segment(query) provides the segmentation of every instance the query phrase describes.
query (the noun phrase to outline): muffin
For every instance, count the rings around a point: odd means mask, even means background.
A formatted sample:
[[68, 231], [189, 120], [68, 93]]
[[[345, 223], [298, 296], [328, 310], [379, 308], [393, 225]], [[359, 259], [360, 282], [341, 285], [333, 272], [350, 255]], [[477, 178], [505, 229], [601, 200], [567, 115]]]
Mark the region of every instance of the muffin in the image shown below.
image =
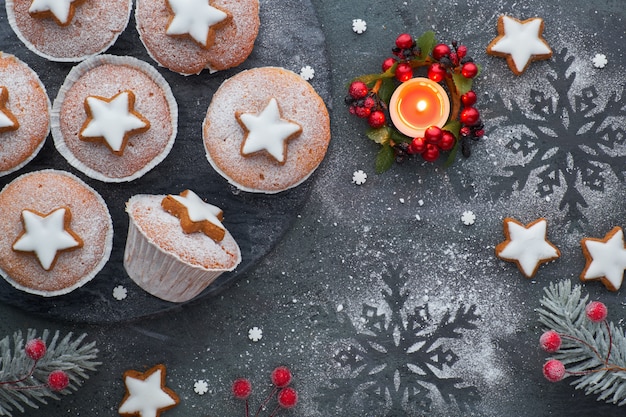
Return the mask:
[[177, 135], [178, 113], [177, 103], [167, 82], [152, 66], [135, 58], [101, 55], [82, 62], [69, 73], [54, 102], [51, 117], [52, 132], [56, 148], [67, 159], [70, 164], [92, 178], [106, 182], [123, 182], [137, 179], [153, 168], [169, 154]]
[[49, 297], [68, 293], [90, 281], [104, 266], [109, 258], [112, 247], [113, 230], [111, 218], [106, 204], [98, 193], [72, 174], [57, 170], [43, 170], [24, 174], [5, 186], [0, 193], [0, 215], [3, 220], [0, 224], [0, 274], [15, 288], [34, 294]]
[[[206, 69], [217, 71], [238, 66], [245, 61], [253, 49], [260, 25], [258, 0], [194, 0], [195, 6], [187, 8], [180, 4], [181, 0], [137, 0], [135, 15], [136, 25], [142, 42], [151, 57], [159, 64], [173, 71], [184, 75], [197, 74]], [[188, 24], [196, 15], [202, 15], [209, 24]], [[185, 10], [191, 10], [192, 16], [186, 19]]]
[[44, 86], [35, 72], [28, 65], [11, 55], [0, 53], [0, 176], [6, 175], [17, 170], [25, 165], [35, 157], [42, 147], [50, 130], [50, 102]]
[[[177, 302], [187, 301], [198, 295], [220, 275], [224, 272], [234, 270], [241, 261], [240, 249], [233, 237], [221, 223], [221, 209], [204, 202], [194, 193], [187, 190], [179, 196], [153, 195], [135, 195], [127, 202], [126, 209], [129, 216], [129, 227], [124, 257], [124, 266], [129, 276], [143, 289], [153, 295], [166, 301]], [[221, 239], [205, 232], [200, 224], [210, 222], [220, 232]], [[185, 215], [198, 225], [196, 231], [184, 231]]]
[[109, 0], [105, 1], [65, 0], [6, 0], [6, 7], [7, 15], [10, 25], [20, 40], [33, 52], [49, 60], [63, 62], [77, 62], [103, 52], [111, 46], [125, 29], [128, 23], [132, 6], [132, 0]]
[[208, 161], [215, 170], [239, 189], [250, 192], [277, 193], [299, 185], [311, 175], [324, 158], [330, 139], [330, 124], [328, 112], [322, 99], [309, 84], [293, 72], [278, 67], [265, 67], [244, 71], [225, 81], [213, 96], [203, 123], [203, 139]]

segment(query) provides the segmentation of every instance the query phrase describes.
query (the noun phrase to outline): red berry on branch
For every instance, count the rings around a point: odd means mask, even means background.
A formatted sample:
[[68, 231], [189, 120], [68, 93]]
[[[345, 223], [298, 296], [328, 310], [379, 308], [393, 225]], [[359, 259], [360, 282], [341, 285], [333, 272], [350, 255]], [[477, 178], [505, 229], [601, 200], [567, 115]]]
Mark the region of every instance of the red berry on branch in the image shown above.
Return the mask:
[[386, 119], [385, 115], [382, 111], [378, 110], [376, 110], [370, 114], [368, 118], [368, 122], [369, 126], [375, 129], [381, 128], [381, 127], [385, 125]]
[[601, 302], [597, 301], [593, 301], [587, 305], [585, 309], [586, 314], [589, 320], [593, 322], [600, 322], [605, 320], [608, 314], [608, 310], [605, 304]]
[[474, 136], [477, 138], [480, 138], [484, 136], [485, 132], [483, 129], [479, 129], [474, 132]]
[[446, 69], [442, 65], [438, 63], [431, 64], [428, 70], [428, 78], [435, 82], [441, 82], [444, 78], [446, 74]]
[[395, 43], [398, 48], [403, 49], [408, 49], [413, 47], [414, 45], [414, 41], [411, 35], [407, 33], [404, 33], [399, 35], [396, 39]]
[[25, 352], [28, 357], [36, 361], [40, 359], [45, 355], [46, 351], [46, 346], [45, 342], [41, 339], [37, 338], [38, 339], [32, 339], [27, 342], [25, 346]]
[[451, 132], [447, 131], [443, 131], [441, 140], [440, 141], [438, 147], [443, 151], [447, 151], [451, 150], [454, 146], [456, 142], [456, 138], [455, 137]]
[[238, 399], [245, 400], [251, 395], [252, 389], [250, 381], [244, 378], [239, 379], [235, 380], [232, 386], [232, 391], [235, 398]]
[[69, 378], [66, 372], [59, 370], [55, 370], [50, 373], [48, 377], [48, 385], [52, 390], [56, 391], [60, 391], [66, 388], [69, 384]]
[[367, 86], [364, 82], [360, 81], [355, 81], [350, 84], [349, 89], [349, 94], [352, 98], [356, 99], [360, 99], [366, 97], [369, 91]]
[[413, 70], [411, 66], [407, 63], [403, 62], [404, 63], [399, 63], [397, 67], [396, 66], [395, 76], [397, 80], [401, 82], [405, 82], [409, 80], [413, 77]]
[[433, 162], [439, 158], [440, 153], [439, 149], [436, 145], [432, 144], [426, 144], [426, 148], [424, 152], [422, 154], [422, 158], [428, 162]]
[[445, 44], [438, 44], [433, 48], [432, 53], [432, 57], [436, 60], [438, 61], [445, 56], [449, 55], [451, 51], [449, 46]]
[[410, 154], [419, 154], [423, 153], [426, 149], [426, 141], [424, 138], [420, 137], [415, 137], [409, 145], [406, 151]]
[[355, 115], [361, 118], [367, 118], [369, 117], [371, 113], [371, 109], [366, 107], [358, 106], [355, 109]]
[[463, 104], [465, 107], [469, 107], [473, 105], [477, 102], [477, 96], [475, 92], [471, 90], [461, 96], [461, 100]]
[[555, 359], [551, 359], [546, 362], [543, 367], [543, 376], [551, 382], [557, 382], [563, 379], [565, 375], [565, 368], [562, 362]]
[[427, 143], [431, 143], [437, 145], [438, 145], [441, 140], [443, 133], [442, 129], [437, 126], [430, 126], [425, 130], [424, 137]]
[[371, 109], [372, 108], [376, 105], [376, 101], [370, 96], [369, 96], [365, 98], [363, 102], [363, 106]]
[[382, 66], [382, 71], [385, 72], [391, 68], [396, 62], [396, 60], [395, 59], [390, 57], [383, 61]]
[[282, 366], [275, 368], [271, 375], [271, 379], [273, 384], [279, 388], [283, 388], [290, 384], [292, 377], [290, 370], [287, 367]]
[[473, 107], [466, 107], [461, 111], [460, 116], [460, 120], [463, 124], [471, 126], [476, 124], [480, 119], [480, 114], [478, 110]]
[[285, 388], [281, 390], [278, 394], [277, 398], [279, 405], [283, 408], [293, 408], [297, 403], [298, 399], [298, 395], [296, 389], [290, 388]]
[[553, 353], [559, 350], [562, 341], [560, 336], [557, 332], [553, 330], [545, 331], [540, 338], [540, 345], [543, 350], [549, 353]]
[[478, 67], [475, 63], [471, 62], [468, 62], [462, 65], [461, 71], [462, 75], [466, 78], [474, 78], [478, 73]]
[[460, 135], [464, 137], [467, 137], [471, 135], [471, 129], [468, 127], [466, 126], [460, 129]]
[[457, 55], [459, 59], [463, 59], [467, 54], [467, 52], [468, 50], [466, 46], [462, 45], [460, 45], [456, 50]]

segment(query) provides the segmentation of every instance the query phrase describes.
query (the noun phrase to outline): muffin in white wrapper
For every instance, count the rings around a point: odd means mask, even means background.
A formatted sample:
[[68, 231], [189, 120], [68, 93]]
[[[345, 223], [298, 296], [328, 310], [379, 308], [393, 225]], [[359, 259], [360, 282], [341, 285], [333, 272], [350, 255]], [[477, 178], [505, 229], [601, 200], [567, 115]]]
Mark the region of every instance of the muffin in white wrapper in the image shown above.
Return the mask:
[[234, 270], [241, 261], [241, 253], [238, 245], [231, 234], [226, 229], [222, 240], [216, 241], [202, 232], [185, 233], [178, 218], [167, 212], [161, 205], [165, 195], [135, 195], [126, 203], [126, 210], [129, 216], [129, 228], [124, 257], [124, 266], [129, 276], [144, 290], [157, 297], [170, 302], [185, 302], [197, 296], [219, 276], [224, 272]]

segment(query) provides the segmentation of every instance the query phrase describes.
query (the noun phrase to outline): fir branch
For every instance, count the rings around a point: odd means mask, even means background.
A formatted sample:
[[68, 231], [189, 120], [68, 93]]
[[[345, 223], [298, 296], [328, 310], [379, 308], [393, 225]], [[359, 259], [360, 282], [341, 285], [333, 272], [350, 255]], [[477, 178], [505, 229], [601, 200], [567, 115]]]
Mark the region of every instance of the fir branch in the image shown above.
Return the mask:
[[[83, 344], [86, 333], [74, 339], [71, 332], [61, 339], [58, 330], [50, 337], [50, 332], [46, 329], [39, 338], [47, 345], [46, 354], [36, 362], [25, 353], [25, 342], [37, 338], [37, 331], [33, 329], [28, 329], [25, 339], [21, 331], [16, 331], [12, 337], [6, 336], [0, 342], [0, 416], [12, 416], [14, 411], [25, 412], [25, 405], [36, 409], [41, 404], [47, 404], [48, 399], [59, 400], [58, 394], [66, 395], [78, 389], [89, 376], [87, 371], [95, 371], [100, 362], [95, 361], [98, 351], [95, 347], [95, 342]], [[67, 388], [61, 391], [53, 391], [47, 384], [49, 374], [56, 370], [66, 371], [70, 382]]]
[[626, 338], [624, 330], [606, 321], [595, 323], [586, 318], [585, 309], [589, 296], [581, 294], [581, 285], [572, 286], [571, 281], [567, 280], [556, 284], [552, 282], [545, 290], [545, 294], [540, 303], [542, 307], [538, 309], [539, 321], [548, 328], [560, 334], [563, 342], [561, 348], [553, 354], [553, 358], [561, 361], [567, 368], [566, 374], [575, 377], [571, 384], [577, 389], [583, 389], [586, 395], [598, 395], [598, 400], [616, 404], [621, 406], [626, 404]]

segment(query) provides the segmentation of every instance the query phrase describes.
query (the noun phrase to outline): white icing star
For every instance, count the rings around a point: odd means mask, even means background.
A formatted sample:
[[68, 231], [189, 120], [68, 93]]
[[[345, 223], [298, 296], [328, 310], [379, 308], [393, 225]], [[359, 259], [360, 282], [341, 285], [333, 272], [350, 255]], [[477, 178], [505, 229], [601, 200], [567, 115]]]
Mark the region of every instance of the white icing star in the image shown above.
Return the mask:
[[258, 342], [262, 337], [262, 330], [256, 326], [250, 329], [249, 330], [248, 335], [249, 339], [253, 341], [254, 342]]
[[358, 170], [353, 173], [352, 182], [356, 184], [357, 185], [361, 185], [365, 183], [367, 179], [367, 174], [362, 170]]
[[222, 212], [220, 208], [205, 202], [196, 194], [190, 190], [186, 190], [185, 196], [179, 195], [172, 195], [172, 197], [186, 208], [190, 220], [194, 222], [207, 221], [223, 229], [224, 228], [218, 217]]
[[127, 297], [127, 290], [124, 286], [120, 285], [117, 285], [113, 290], [113, 296], [116, 300], [120, 301], [126, 299]]
[[72, 3], [78, 0], [33, 0], [29, 8], [28, 12], [32, 14], [45, 13], [51, 13], [59, 24], [64, 25], [68, 25], [71, 13]]
[[194, 392], [198, 394], [199, 395], [204, 395], [207, 391], [208, 393], [208, 385], [206, 381], [204, 380], [197, 380], [194, 384]]
[[58, 251], [61, 251], [82, 245], [76, 238], [65, 229], [65, 222], [66, 210], [63, 208], [59, 208], [45, 216], [41, 216], [29, 210], [22, 210], [22, 217], [25, 231], [16, 241], [13, 245], [13, 249], [17, 251], [30, 252], [34, 251], [42, 267], [46, 270], [50, 269], [56, 257]]
[[595, 68], [599, 68], [599, 69], [603, 68], [607, 65], [608, 61], [606, 55], [602, 54], [596, 54], [592, 59], [593, 64]]
[[476, 215], [472, 211], [468, 210], [463, 212], [461, 217], [461, 221], [462, 221], [464, 225], [469, 226], [474, 224], [476, 219]]
[[307, 65], [303, 67], [302, 67], [300, 71], [300, 75], [304, 80], [308, 81], [314, 78], [315, 72], [315, 71], [311, 66]]
[[228, 16], [228, 14], [210, 5], [208, 0], [167, 0], [174, 15], [170, 21], [165, 34], [172, 35], [188, 35], [197, 42], [206, 48], [210, 46], [209, 41], [209, 34], [212, 26], [224, 21]]
[[608, 288], [616, 292], [621, 286], [623, 279], [624, 269], [626, 269], [626, 249], [624, 246], [624, 236], [621, 228], [614, 228], [603, 240], [597, 239], [583, 239], [582, 243], [589, 256], [586, 266], [581, 276], [583, 280], [607, 279]]
[[5, 108], [5, 104], [8, 99], [8, 91], [6, 87], [0, 85], [0, 131], [14, 130], [18, 125], [14, 116]]
[[367, 27], [366, 21], [365, 21], [361, 19], [353, 19], [352, 22], [352, 28], [355, 33], [360, 34], [364, 33], [366, 31]]
[[86, 102], [86, 108], [89, 118], [79, 134], [82, 139], [95, 139], [102, 138], [114, 154], [122, 154], [129, 134], [139, 131], [143, 131], [149, 126], [149, 122], [133, 110], [134, 98], [134, 94], [129, 91], [123, 91], [109, 100], [100, 97], [92, 96], [87, 97]]
[[242, 145], [241, 153], [245, 156], [264, 150], [280, 163], [284, 163], [286, 158], [286, 141], [301, 131], [300, 125], [287, 120], [281, 119], [280, 111], [276, 99], [272, 98], [268, 104], [262, 112], [258, 114], [252, 114], [246, 113], [239, 115], [240, 122], [244, 125], [248, 132]]
[[157, 417], [160, 413], [162, 409], [170, 408], [177, 404], [177, 400], [172, 397], [172, 392], [168, 392], [163, 385], [163, 367], [157, 367], [147, 372], [146, 378], [135, 378], [129, 375], [125, 376], [124, 382], [127, 390], [127, 394], [120, 406], [118, 412], [121, 414], [137, 415], [141, 417]]
[[526, 277], [530, 277], [534, 276], [540, 264], [555, 259], [560, 256], [559, 250], [546, 239], [547, 229], [547, 223], [545, 219], [540, 219], [525, 226], [513, 219], [506, 218], [504, 222], [506, 240], [496, 246], [496, 253], [500, 258], [517, 263], [519, 267]]
[[518, 73], [522, 73], [529, 64], [534, 56], [547, 56], [553, 53], [541, 35], [543, 20], [539, 18], [534, 18], [522, 21], [506, 16], [502, 16], [503, 34], [496, 39], [495, 43], [489, 44], [488, 51], [509, 55], [512, 60]]

